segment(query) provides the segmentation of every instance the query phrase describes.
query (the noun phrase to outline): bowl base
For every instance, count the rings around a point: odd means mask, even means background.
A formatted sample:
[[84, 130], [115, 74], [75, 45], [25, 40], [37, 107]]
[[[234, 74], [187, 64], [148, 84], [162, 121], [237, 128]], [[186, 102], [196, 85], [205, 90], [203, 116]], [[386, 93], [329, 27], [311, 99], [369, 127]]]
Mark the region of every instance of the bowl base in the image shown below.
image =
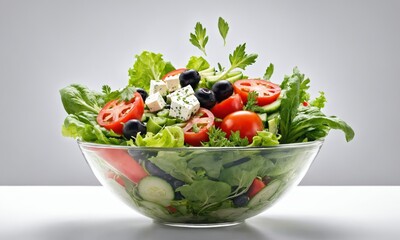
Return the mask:
[[244, 221], [225, 222], [219, 223], [182, 223], [166, 222], [154, 221], [155, 223], [173, 227], [188, 228], [212, 228], [229, 227], [238, 225], [243, 223]]

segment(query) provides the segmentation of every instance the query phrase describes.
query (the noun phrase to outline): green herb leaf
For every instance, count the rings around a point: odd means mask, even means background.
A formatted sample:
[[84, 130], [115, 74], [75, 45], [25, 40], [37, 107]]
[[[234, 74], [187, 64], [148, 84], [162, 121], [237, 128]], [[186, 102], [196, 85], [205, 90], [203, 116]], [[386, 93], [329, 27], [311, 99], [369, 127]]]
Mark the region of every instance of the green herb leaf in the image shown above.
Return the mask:
[[235, 131], [237, 132], [232, 132], [229, 139], [233, 144], [235, 146], [245, 146], [249, 145], [249, 140], [246, 136], [246, 138], [241, 138], [240, 135], [240, 131]]
[[221, 17], [219, 17], [218, 22], [218, 28], [221, 35], [223, 39], [224, 43], [225, 46], [226, 44], [226, 38], [229, 30], [229, 26], [227, 22]]
[[125, 87], [121, 92], [120, 95], [120, 99], [124, 101], [128, 101], [132, 99], [134, 95], [135, 91], [136, 93], [136, 88], [134, 87], [129, 86]]
[[209, 134], [209, 141], [207, 142], [202, 142], [202, 145], [208, 147], [230, 147], [234, 146], [226, 137], [226, 133], [221, 130], [220, 128], [215, 128], [217, 127], [213, 126], [209, 129], [208, 136]]
[[229, 55], [229, 59], [231, 64], [231, 69], [239, 68], [245, 70], [246, 67], [254, 63], [258, 56], [257, 54], [247, 54], [245, 50], [246, 50], [246, 43], [245, 43], [241, 45], [237, 46], [233, 53]]
[[203, 57], [199, 56], [200, 57], [192, 56], [186, 66], [187, 69], [193, 69], [197, 71], [201, 71], [209, 68], [210, 66], [210, 65]]
[[207, 55], [205, 49], [205, 47], [208, 41], [208, 37], [206, 34], [206, 28], [203, 28], [202, 24], [199, 22], [197, 22], [195, 27], [195, 31], [194, 33], [190, 33], [190, 41], [193, 45], [201, 50], [204, 54], [205, 55]]
[[247, 102], [245, 106], [244, 105], [244, 110], [256, 112], [262, 113], [266, 110], [256, 104], [258, 103], [257, 102], [258, 94], [256, 91], [250, 91], [248, 94], [247, 98]]
[[274, 66], [271, 62], [270, 64], [267, 68], [264, 74], [263, 78], [266, 80], [270, 80], [271, 77], [274, 71]]
[[224, 67], [219, 63], [218, 62], [218, 66], [219, 72], [220, 72], [224, 71], [225, 67]]
[[106, 95], [110, 94], [111, 92], [111, 87], [108, 85], [103, 85], [102, 88], [102, 92]]
[[136, 60], [132, 68], [130, 68], [128, 72], [130, 77], [129, 82], [129, 86], [133, 86], [142, 88], [148, 91], [150, 86], [150, 80], [159, 80], [162, 76], [171, 71], [175, 69], [170, 62], [165, 62], [161, 54], [157, 54], [152, 52], [144, 51], [140, 55], [136, 55]]

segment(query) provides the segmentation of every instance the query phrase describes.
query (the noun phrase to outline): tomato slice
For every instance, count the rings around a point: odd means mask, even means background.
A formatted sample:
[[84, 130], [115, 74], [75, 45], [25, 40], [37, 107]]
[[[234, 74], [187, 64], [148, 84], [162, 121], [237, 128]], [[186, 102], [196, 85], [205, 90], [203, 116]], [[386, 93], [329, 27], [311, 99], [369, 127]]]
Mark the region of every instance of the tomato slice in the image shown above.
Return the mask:
[[227, 137], [229, 138], [232, 132], [236, 132], [239, 131], [241, 138], [247, 138], [250, 144], [253, 138], [257, 133], [257, 131], [260, 131], [264, 129], [263, 123], [258, 114], [248, 111], [237, 111], [230, 114], [224, 118], [220, 126], [221, 129], [225, 132]]
[[200, 108], [196, 115], [192, 117], [183, 129], [184, 133], [184, 135], [185, 143], [189, 144], [193, 146], [200, 146], [202, 141], [208, 141], [209, 138], [208, 133], [209, 129], [214, 125], [214, 116], [211, 111], [208, 110], [204, 108]]
[[244, 106], [240, 95], [234, 94], [221, 102], [216, 104], [211, 110], [215, 117], [223, 119], [226, 116], [233, 112], [242, 110]]
[[113, 100], [107, 103], [100, 111], [97, 117], [97, 121], [99, 125], [109, 130], [113, 130], [116, 134], [122, 134], [123, 124], [131, 119], [136, 119], [141, 120], [142, 116], [144, 112], [144, 104], [143, 100], [141, 96], [138, 92], [135, 92], [133, 98], [129, 101]]
[[259, 106], [263, 106], [273, 102], [280, 96], [281, 89], [278, 85], [266, 80], [248, 79], [238, 80], [233, 84], [235, 93], [239, 94], [241, 96], [243, 103], [247, 103], [248, 92], [255, 91], [258, 95], [257, 99], [257, 103]]
[[162, 80], [165, 80], [166, 78], [180, 74], [188, 69], [184, 68], [180, 68], [175, 70], [174, 70], [166, 74], [162, 77]]
[[259, 192], [266, 186], [260, 179], [256, 178], [255, 178], [252, 183], [247, 193], [248, 197], [251, 198], [253, 197]]

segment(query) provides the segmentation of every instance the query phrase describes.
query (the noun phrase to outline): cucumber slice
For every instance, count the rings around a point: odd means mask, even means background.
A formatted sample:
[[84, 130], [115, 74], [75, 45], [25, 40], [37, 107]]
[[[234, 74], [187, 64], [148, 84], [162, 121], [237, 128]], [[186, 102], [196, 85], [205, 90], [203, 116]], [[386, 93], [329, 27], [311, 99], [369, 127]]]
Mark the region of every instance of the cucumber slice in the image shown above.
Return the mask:
[[259, 113], [257, 114], [265, 125], [266, 121], [267, 123], [267, 114], [265, 113]]
[[208, 73], [215, 73], [215, 68], [214, 67], [210, 67], [204, 70], [199, 71], [200, 74], [202, 75]]
[[147, 123], [146, 128], [147, 126], [147, 131], [153, 133], [153, 134], [157, 134], [162, 128], [162, 126], [158, 124], [154, 119], [153, 121], [153, 117], [150, 117], [150, 118]]
[[140, 196], [145, 200], [151, 202], [156, 203], [163, 206], [169, 206], [171, 201], [174, 199], [174, 191], [172, 187], [169, 183], [162, 179], [157, 177], [151, 176], [147, 176], [140, 181], [138, 185], [138, 191]]
[[234, 83], [234, 82], [243, 78], [243, 74], [241, 73], [237, 74], [239, 75], [235, 75], [226, 79], [228, 81], [232, 83]]
[[264, 188], [259, 192], [249, 201], [248, 206], [249, 207], [255, 207], [261, 204], [265, 204], [277, 191], [281, 184], [281, 181], [279, 180], [275, 180], [271, 182]]
[[169, 113], [169, 109], [164, 109], [162, 110], [158, 112], [157, 111], [157, 116], [160, 117], [168, 117]]
[[268, 120], [268, 131], [272, 133], [277, 134], [278, 132], [278, 120], [277, 118], [273, 118], [273, 119]]
[[277, 99], [277, 100], [267, 105], [263, 106], [262, 107], [266, 113], [269, 113], [276, 112], [279, 108], [281, 104], [281, 100], [279, 99]]

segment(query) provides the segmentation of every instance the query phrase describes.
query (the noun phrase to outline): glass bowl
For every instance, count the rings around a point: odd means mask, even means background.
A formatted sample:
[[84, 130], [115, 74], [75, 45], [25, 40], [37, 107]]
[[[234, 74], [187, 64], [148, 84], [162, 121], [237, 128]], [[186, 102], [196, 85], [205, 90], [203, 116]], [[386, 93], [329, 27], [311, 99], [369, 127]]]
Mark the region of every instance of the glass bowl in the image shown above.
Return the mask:
[[257, 148], [239, 147], [223, 147], [149, 148], [94, 144], [78, 141], [79, 146], [86, 160], [100, 183], [111, 191], [121, 200], [140, 213], [160, 223], [175, 226], [202, 227], [213, 227], [235, 225], [268, 209], [276, 202], [292, 187], [297, 185], [302, 179], [321, 148], [323, 140], [310, 142], [278, 145], [279, 146]]

